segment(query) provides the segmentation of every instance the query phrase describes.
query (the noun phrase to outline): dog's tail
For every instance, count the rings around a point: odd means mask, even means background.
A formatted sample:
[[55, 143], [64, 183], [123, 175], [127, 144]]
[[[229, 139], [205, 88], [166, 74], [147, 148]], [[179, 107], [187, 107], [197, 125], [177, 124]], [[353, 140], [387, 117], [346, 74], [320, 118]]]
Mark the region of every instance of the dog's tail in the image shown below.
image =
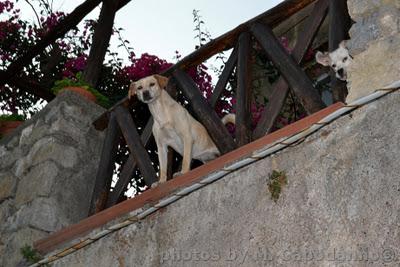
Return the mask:
[[223, 124], [226, 125], [228, 123], [230, 123], [235, 124], [236, 116], [236, 115], [232, 113], [228, 113], [230, 114], [225, 115], [222, 119]]

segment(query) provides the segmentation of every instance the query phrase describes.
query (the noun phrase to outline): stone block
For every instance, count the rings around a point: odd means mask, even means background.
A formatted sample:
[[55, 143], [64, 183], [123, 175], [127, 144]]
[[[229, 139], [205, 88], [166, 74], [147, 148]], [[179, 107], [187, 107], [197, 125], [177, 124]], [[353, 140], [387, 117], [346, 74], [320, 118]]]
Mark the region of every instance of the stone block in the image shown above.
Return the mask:
[[400, 80], [400, 55], [399, 51], [400, 43], [400, 34], [375, 41], [370, 44], [368, 49], [355, 57], [352, 64], [349, 69], [348, 85], [349, 91], [346, 101], [348, 103], [359, 98], [370, 94], [374, 92], [374, 90], [382, 88], [391, 84], [396, 81]]
[[14, 197], [16, 188], [18, 181], [17, 177], [8, 172], [4, 172], [6, 173], [0, 173], [0, 202], [5, 199], [12, 197]]
[[[1, 258], [0, 256], [0, 266], [9, 267], [13, 267], [18, 265], [24, 259], [20, 250], [23, 246], [27, 245], [33, 247], [33, 242], [39, 239], [46, 237], [47, 233], [39, 230], [33, 229], [27, 227], [19, 230], [5, 240], [5, 245], [3, 248], [3, 253]], [[0, 250], [1, 253], [1, 247]]]
[[71, 223], [69, 219], [65, 215], [61, 209], [59, 204], [56, 200], [49, 198], [38, 198], [33, 201], [23, 206], [17, 211], [13, 217], [8, 220], [8, 225], [9, 223], [11, 229], [16, 229], [29, 226], [48, 232], [53, 232], [62, 228], [66, 226]]
[[34, 167], [20, 180], [17, 191], [15, 201], [16, 207], [18, 208], [22, 205], [27, 203], [41, 196], [48, 197], [52, 191], [56, 179], [59, 173], [59, 171], [55, 163], [51, 161], [46, 161]]
[[50, 137], [46, 137], [36, 142], [30, 150], [27, 156], [17, 161], [15, 168], [15, 174], [20, 177], [29, 170], [27, 169], [45, 161], [52, 160], [58, 163], [65, 168], [73, 168], [78, 162], [79, 158], [78, 154], [78, 150], [72, 147], [61, 144], [59, 140], [55, 137]]

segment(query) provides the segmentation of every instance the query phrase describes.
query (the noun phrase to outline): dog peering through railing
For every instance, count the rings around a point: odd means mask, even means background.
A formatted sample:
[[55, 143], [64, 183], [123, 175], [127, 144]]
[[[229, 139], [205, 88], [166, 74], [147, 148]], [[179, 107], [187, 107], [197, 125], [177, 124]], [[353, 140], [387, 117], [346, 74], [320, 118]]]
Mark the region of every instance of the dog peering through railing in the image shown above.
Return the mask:
[[[330, 50], [334, 49], [345, 36], [349, 26], [339, 23], [340, 27], [336, 27], [338, 20], [348, 17], [345, 0], [287, 0], [274, 8], [237, 27], [233, 30], [208, 43], [183, 59], [161, 74], [171, 78], [166, 90], [174, 96], [176, 91], [180, 91], [188, 102], [192, 113], [205, 127], [222, 155], [244, 145], [272, 131], [275, 122], [282, 108], [290, 90], [294, 93], [309, 115], [325, 107], [320, 95], [301, 65], [329, 11], [329, 34], [330, 46]], [[123, 195], [134, 171], [138, 168], [148, 186], [157, 181], [157, 174], [146, 148], [151, 140], [153, 119], [149, 119], [140, 136], [130, 110], [139, 104], [135, 101], [130, 102], [126, 97], [109, 110], [93, 123], [98, 130], [106, 130], [106, 134], [91, 204], [91, 214], [118, 203]], [[270, 98], [255, 129], [251, 128], [251, 108], [252, 96], [251, 73], [252, 67], [251, 52], [258, 47], [261, 49], [276, 68], [281, 75], [273, 85], [271, 91]], [[196, 66], [216, 54], [232, 48], [234, 48], [219, 78], [209, 102], [203, 97], [192, 78], [184, 71]], [[235, 90], [236, 102], [236, 121], [235, 140], [229, 133], [214, 110], [215, 105], [228, 84], [234, 70], [236, 75], [236, 86]], [[308, 16], [304, 20], [303, 32], [299, 34], [294, 47], [289, 55], [272, 30], [288, 18], [306, 8], [310, 9]], [[121, 135], [128, 146], [130, 153], [120, 172], [120, 177], [110, 192], [114, 166]], [[170, 150], [168, 167], [172, 165], [173, 152]], [[332, 90], [343, 90], [343, 85], [337, 86]], [[334, 96], [345, 94], [332, 92]], [[169, 170], [169, 177], [173, 173]]]

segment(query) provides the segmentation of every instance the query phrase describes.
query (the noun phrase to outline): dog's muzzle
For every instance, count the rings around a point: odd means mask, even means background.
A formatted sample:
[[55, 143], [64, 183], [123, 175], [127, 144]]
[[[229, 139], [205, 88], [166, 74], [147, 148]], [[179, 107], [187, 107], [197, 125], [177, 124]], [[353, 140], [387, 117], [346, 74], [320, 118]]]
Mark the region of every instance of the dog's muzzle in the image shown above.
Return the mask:
[[151, 100], [152, 99], [151, 95], [149, 91], [144, 91], [143, 94], [143, 100], [147, 102]]

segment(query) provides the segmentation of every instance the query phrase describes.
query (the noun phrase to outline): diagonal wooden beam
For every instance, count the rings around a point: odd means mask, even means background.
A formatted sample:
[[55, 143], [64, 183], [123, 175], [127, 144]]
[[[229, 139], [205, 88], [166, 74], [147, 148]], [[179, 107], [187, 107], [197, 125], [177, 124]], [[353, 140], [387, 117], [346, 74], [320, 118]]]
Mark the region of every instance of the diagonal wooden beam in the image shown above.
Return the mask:
[[100, 211], [104, 209], [106, 204], [107, 199], [111, 184], [114, 164], [116, 158], [119, 139], [121, 133], [117, 123], [116, 117], [113, 111], [110, 115], [110, 122], [108, 126], [105, 139], [102, 150], [100, 162], [96, 177], [95, 184], [92, 195], [89, 213], [91, 215]]
[[196, 115], [200, 121], [205, 127], [216, 145], [221, 153], [224, 154], [236, 148], [235, 143], [231, 136], [219, 117], [204, 98], [197, 87], [195, 83], [188, 74], [183, 71], [179, 69], [174, 72], [173, 76], [176, 80], [178, 85], [190, 103]]
[[251, 30], [253, 34], [257, 39], [264, 50], [268, 57], [274, 64], [299, 99], [303, 106], [309, 114], [311, 114], [320, 110], [325, 107], [325, 105], [311, 81], [300, 67], [294, 60], [285, 50], [269, 27], [258, 23], [256, 23], [251, 26]]
[[220, 76], [218, 81], [215, 87], [210, 101], [210, 105], [214, 108], [220, 96], [226, 87], [227, 84], [234, 68], [237, 62], [237, 48], [234, 48], [228, 60], [225, 65], [224, 69]]
[[[116, 204], [124, 192], [131, 179], [133, 173], [137, 167], [137, 163], [133, 153], [131, 153], [123, 166], [121, 171], [120, 176], [112, 192], [110, 192], [107, 202], [107, 207], [110, 207]], [[150, 118], [143, 131], [140, 137], [141, 142], [146, 146], [148, 143], [152, 135], [152, 130], [153, 120], [154, 119]]]
[[[292, 53], [292, 58], [298, 63], [300, 64], [311, 45], [323, 22], [327, 15], [329, 0], [319, 0], [315, 5], [304, 25], [304, 31], [300, 34]], [[267, 106], [263, 112], [256, 128], [253, 133], [253, 138], [257, 139], [270, 132], [273, 126], [275, 121], [279, 114], [289, 91], [289, 87], [284, 78], [280, 77], [276, 84], [273, 86], [271, 97]]]
[[127, 108], [123, 106], [120, 106], [115, 109], [116, 117], [118, 123], [121, 129], [123, 135], [131, 153], [133, 155], [137, 165], [142, 174], [147, 185], [150, 186], [157, 181], [157, 176], [150, 159], [148, 154], [143, 144], [140, 139], [137, 129], [132, 117]]
[[237, 76], [236, 103], [236, 141], [239, 146], [243, 146], [251, 141], [251, 73], [251, 67], [250, 62], [251, 54], [251, 37], [249, 32], [245, 32], [240, 35], [238, 43], [238, 53]]

